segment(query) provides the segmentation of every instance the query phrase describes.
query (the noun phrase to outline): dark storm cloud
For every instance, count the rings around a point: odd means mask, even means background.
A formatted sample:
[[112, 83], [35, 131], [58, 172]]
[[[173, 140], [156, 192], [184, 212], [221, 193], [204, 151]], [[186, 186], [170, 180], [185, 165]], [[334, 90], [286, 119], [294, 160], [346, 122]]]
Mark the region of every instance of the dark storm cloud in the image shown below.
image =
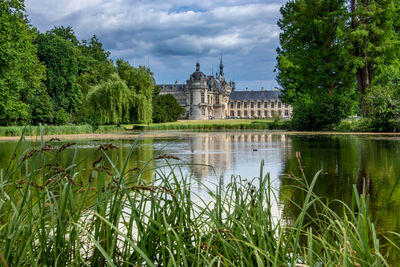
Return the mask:
[[186, 79], [193, 70], [195, 62], [199, 56], [203, 72], [208, 74], [217, 70], [221, 51], [224, 56], [225, 73], [229, 78], [237, 80], [241, 84], [258, 84], [264, 81], [268, 87], [275, 84], [274, 80], [275, 50], [278, 45], [279, 28], [275, 25], [279, 15], [279, 8], [284, 2], [280, 0], [270, 1], [207, 1], [180, 1], [174, 0], [166, 1], [94, 0], [61, 0], [57, 1], [49, 0], [26, 0], [26, 6], [31, 23], [42, 31], [50, 29], [56, 25], [72, 26], [79, 39], [88, 39], [95, 33], [103, 43], [106, 49], [112, 52], [112, 59], [121, 58], [129, 61], [134, 65], [150, 63], [151, 69], [155, 72], [157, 81], [161, 83], [173, 82], [177, 79], [182, 82]]

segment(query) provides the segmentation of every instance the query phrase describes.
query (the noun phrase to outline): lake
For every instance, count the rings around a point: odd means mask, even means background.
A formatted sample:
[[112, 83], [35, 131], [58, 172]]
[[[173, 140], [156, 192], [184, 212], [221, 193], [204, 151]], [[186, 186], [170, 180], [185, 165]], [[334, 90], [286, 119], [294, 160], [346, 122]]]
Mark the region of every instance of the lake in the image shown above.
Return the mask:
[[[281, 216], [290, 220], [297, 217], [299, 210], [283, 196], [289, 196], [301, 204], [301, 195], [296, 193], [290, 185], [294, 180], [287, 175], [300, 176], [302, 169], [309, 182], [320, 169], [322, 171], [314, 190], [316, 194], [329, 200], [334, 199], [342, 200], [350, 205], [352, 200], [352, 192], [354, 183], [361, 191], [364, 180], [370, 197], [370, 212], [374, 216], [381, 213], [386, 204], [388, 204], [388, 210], [377, 223], [377, 230], [395, 230], [398, 224], [398, 213], [400, 206], [400, 186], [395, 187], [391, 201], [387, 203], [388, 196], [390, 195], [395, 182], [400, 173], [400, 137], [392, 137], [360, 135], [332, 135], [277, 133], [261, 131], [249, 132], [215, 132], [211, 133], [175, 132], [165, 137], [146, 137], [146, 134], [141, 138], [128, 165], [129, 169], [134, 170], [146, 164], [158, 167], [167, 173], [173, 167], [176, 174], [192, 175], [195, 188], [200, 194], [204, 186], [212, 187], [216, 183], [228, 184], [232, 175], [238, 175], [249, 181], [260, 174], [260, 165], [264, 160], [264, 173], [270, 173], [272, 185], [278, 193], [279, 204], [276, 212]], [[106, 152], [120, 169], [134, 140], [78, 140], [76, 146], [78, 150], [77, 161], [83, 174], [88, 176], [93, 162], [102, 154], [98, 149], [99, 145], [111, 142], [119, 148]], [[17, 142], [0, 142], [0, 168], [6, 168]], [[74, 146], [59, 154], [61, 164], [74, 155]], [[168, 160], [170, 166], [166, 167], [166, 159], [155, 159], [162, 154], [175, 156]], [[149, 181], [154, 173], [148, 166], [149, 171], [143, 173], [143, 178]], [[26, 142], [26, 150], [35, 146], [35, 142]], [[66, 143], [66, 140], [52, 144], [56, 147]], [[301, 159], [301, 168], [299, 166], [298, 155]]]

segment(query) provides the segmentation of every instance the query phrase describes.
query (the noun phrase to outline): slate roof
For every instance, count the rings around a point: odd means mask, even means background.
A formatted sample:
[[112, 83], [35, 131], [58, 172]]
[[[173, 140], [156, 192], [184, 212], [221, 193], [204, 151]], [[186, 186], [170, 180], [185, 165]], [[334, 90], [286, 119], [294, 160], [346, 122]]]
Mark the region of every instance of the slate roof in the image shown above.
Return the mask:
[[160, 90], [164, 91], [168, 91], [179, 90], [183, 91], [186, 85], [184, 84], [159, 84], [160, 88]]
[[241, 101], [245, 100], [249, 101], [252, 100], [256, 101], [257, 99], [266, 100], [273, 100], [277, 101], [278, 100], [281, 93], [280, 91], [232, 91], [229, 97], [229, 100], [237, 101]]

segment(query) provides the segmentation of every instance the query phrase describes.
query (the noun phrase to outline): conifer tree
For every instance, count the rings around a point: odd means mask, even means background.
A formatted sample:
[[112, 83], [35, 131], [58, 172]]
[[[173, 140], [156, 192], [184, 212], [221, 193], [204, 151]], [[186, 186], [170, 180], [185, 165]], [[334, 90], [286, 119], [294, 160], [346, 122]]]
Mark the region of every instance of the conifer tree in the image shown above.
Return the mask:
[[351, 114], [354, 104], [355, 95], [353, 77], [348, 59], [344, 50], [345, 40], [338, 38], [337, 33], [345, 31], [346, 19], [346, 0], [297, 0], [286, 3], [281, 9], [282, 17], [278, 23], [282, 31], [280, 38], [281, 46], [278, 50], [278, 73], [277, 80], [283, 88], [283, 98], [284, 102], [292, 104], [294, 108], [294, 114], [293, 121], [295, 128], [317, 130], [322, 129], [336, 123]]
[[367, 114], [364, 98], [374, 78], [380, 74], [386, 67], [394, 64], [398, 64], [399, 60], [399, 37], [396, 33], [396, 29], [399, 25], [398, 3], [394, 0], [349, 0], [350, 12], [350, 24], [347, 34], [352, 46], [349, 46], [350, 56], [349, 60], [354, 64], [357, 83], [360, 99], [361, 107], [363, 115]]

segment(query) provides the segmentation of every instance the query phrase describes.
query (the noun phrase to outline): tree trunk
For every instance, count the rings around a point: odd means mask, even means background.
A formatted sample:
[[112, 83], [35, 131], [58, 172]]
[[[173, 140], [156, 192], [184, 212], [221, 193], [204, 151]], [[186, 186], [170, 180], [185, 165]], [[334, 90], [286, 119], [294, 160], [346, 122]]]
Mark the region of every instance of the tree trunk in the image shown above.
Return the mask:
[[[368, 87], [370, 86], [370, 66], [368, 60], [368, 56], [366, 44], [366, 40], [362, 40], [360, 43], [357, 39], [353, 41], [354, 54], [352, 54], [356, 57], [363, 57], [364, 64], [362, 67], [358, 67], [356, 71], [356, 77], [358, 89], [360, 96], [360, 103], [363, 117], [367, 115], [367, 110], [364, 98]], [[356, 12], [356, 4], [357, 6], [356, 0], [350, 0], [351, 16], [351, 27], [354, 31], [358, 27], [359, 23], [363, 23], [361, 19], [357, 17]], [[362, 4], [365, 5], [365, 3]]]

